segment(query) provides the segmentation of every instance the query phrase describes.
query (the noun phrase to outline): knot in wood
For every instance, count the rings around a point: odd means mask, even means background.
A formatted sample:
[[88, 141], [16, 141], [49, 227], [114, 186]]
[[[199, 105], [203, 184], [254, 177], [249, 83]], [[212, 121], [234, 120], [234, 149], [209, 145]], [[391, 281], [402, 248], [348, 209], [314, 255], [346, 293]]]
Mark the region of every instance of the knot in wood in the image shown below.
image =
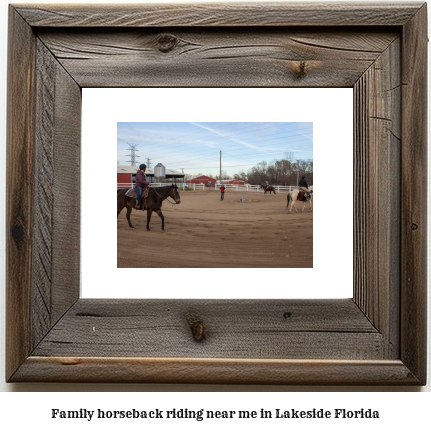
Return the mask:
[[173, 50], [177, 45], [178, 43], [178, 39], [176, 36], [169, 34], [163, 34], [165, 35], [160, 35], [157, 40], [158, 46], [159, 51], [166, 53]]
[[418, 225], [416, 223], [412, 223], [411, 226], [411, 230], [417, 230], [418, 229]]
[[303, 60], [301, 61], [290, 61], [288, 62], [288, 66], [294, 74], [297, 79], [302, 79], [306, 77], [312, 69], [318, 68], [321, 66], [321, 62], [316, 60]]
[[206, 329], [203, 322], [195, 316], [188, 316], [187, 319], [192, 335], [193, 339], [197, 342], [201, 342], [205, 340], [206, 336]]
[[11, 234], [13, 239], [17, 245], [21, 245], [24, 241], [26, 235], [25, 232], [25, 228], [20, 222], [13, 224], [11, 228]]
[[301, 61], [295, 65], [294, 71], [297, 77], [297, 78], [301, 78], [305, 77], [307, 64], [305, 61]]

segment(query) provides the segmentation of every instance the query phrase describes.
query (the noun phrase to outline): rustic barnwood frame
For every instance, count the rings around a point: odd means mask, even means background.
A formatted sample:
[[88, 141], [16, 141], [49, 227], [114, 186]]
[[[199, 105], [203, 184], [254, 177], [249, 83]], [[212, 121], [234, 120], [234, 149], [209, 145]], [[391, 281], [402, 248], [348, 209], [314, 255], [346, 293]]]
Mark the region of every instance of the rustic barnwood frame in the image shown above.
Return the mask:
[[[48, 5], [10, 6], [9, 23], [7, 166], [7, 351], [6, 377], [7, 381], [129, 382], [422, 385], [426, 383], [426, 45], [427, 41], [426, 4], [409, 2], [402, 4], [347, 3], [307, 4], [298, 3], [163, 5]], [[79, 298], [79, 200], [81, 87], [120, 87], [238, 87], [353, 87], [355, 108], [354, 155], [354, 299], [336, 300], [92, 300]]]

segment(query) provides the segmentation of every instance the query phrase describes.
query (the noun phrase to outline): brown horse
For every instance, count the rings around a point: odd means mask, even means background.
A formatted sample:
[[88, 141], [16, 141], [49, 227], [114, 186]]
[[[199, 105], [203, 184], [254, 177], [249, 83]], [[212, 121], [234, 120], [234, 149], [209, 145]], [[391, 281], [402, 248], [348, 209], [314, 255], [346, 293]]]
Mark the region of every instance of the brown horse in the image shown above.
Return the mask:
[[[176, 183], [169, 186], [154, 188], [150, 188], [146, 199], [141, 198], [140, 207], [143, 210], [147, 210], [147, 221], [146, 228], [148, 232], [150, 230], [149, 225], [152, 213], [154, 211], [158, 214], [162, 221], [162, 225], [161, 230], [164, 231], [164, 217], [161, 210], [162, 202], [170, 196], [178, 205], [181, 202], [179, 193]], [[117, 191], [117, 218], [124, 207], [127, 207], [127, 212], [126, 217], [130, 228], [134, 229], [134, 227], [131, 223], [130, 216], [132, 209], [136, 208], [136, 198], [128, 196], [126, 193], [131, 189], [121, 189]]]
[[269, 191], [271, 195], [271, 192], [273, 192], [275, 196], [276, 194], [276, 192], [274, 187], [272, 186], [267, 186], [265, 187], [264, 185], [260, 185], [260, 188], [263, 189], [264, 189], [264, 194], [267, 194], [268, 190]]

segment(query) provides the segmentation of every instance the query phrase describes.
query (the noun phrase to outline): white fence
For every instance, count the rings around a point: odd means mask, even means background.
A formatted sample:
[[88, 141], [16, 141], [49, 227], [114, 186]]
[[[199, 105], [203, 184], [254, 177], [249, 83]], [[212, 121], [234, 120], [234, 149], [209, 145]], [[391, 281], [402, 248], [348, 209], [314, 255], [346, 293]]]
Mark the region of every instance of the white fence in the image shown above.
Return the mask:
[[[244, 192], [255, 191], [253, 192], [262, 191], [263, 193], [263, 189], [260, 188], [260, 185], [241, 185], [223, 184], [227, 190], [240, 191]], [[296, 186], [281, 186], [275, 185], [273, 186], [277, 193], [283, 192], [281, 193], [288, 193], [293, 190], [299, 188]], [[221, 186], [220, 184], [216, 184], [216, 188], [220, 188]]]
[[[260, 191], [264, 192], [260, 187], [260, 185], [245, 185], [227, 184], [223, 184], [228, 191], [255, 192]], [[178, 188], [181, 190], [200, 190], [202, 191], [206, 190], [206, 186], [203, 184], [197, 184], [177, 183]], [[277, 193], [288, 193], [293, 190], [299, 188], [296, 186], [281, 186], [275, 185], [273, 186]], [[130, 188], [134, 187], [134, 184], [130, 183], [117, 183], [117, 189], [122, 188]], [[162, 187], [168, 185], [170, 183], [151, 183], [152, 187]], [[222, 186], [220, 184], [216, 184], [214, 188], [218, 189]]]
[[[205, 190], [205, 185], [203, 184], [193, 184], [181, 183], [177, 183], [178, 188], [181, 190]], [[124, 188], [133, 188], [135, 184], [131, 183], [117, 183], [117, 189]], [[151, 183], [151, 187], [159, 187], [168, 186], [171, 184], [169, 183]]]
[[[177, 187], [181, 190], [205, 190], [205, 185], [203, 184], [194, 184], [180, 183], [176, 183]], [[151, 186], [154, 187], [161, 187], [169, 185], [169, 183], [151, 183]]]
[[129, 188], [133, 188], [134, 186], [134, 184], [132, 183], [117, 183], [117, 189]]

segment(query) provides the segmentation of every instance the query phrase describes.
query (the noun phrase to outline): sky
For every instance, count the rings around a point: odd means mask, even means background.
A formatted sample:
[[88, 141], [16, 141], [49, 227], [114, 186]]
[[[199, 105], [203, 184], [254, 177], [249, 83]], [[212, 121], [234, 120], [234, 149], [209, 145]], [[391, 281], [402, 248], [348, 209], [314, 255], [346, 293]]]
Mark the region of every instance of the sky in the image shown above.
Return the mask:
[[220, 150], [222, 170], [231, 176], [242, 171], [246, 172], [255, 165], [263, 161], [268, 163], [285, 158], [288, 152], [295, 159], [313, 159], [313, 123], [309, 122], [199, 122], [117, 122], [117, 164], [122, 165], [130, 165], [130, 145], [136, 146], [137, 165], [145, 163], [149, 168], [161, 163], [168, 169], [175, 169], [186, 174], [195, 175], [199, 173], [217, 175], [220, 171]]

